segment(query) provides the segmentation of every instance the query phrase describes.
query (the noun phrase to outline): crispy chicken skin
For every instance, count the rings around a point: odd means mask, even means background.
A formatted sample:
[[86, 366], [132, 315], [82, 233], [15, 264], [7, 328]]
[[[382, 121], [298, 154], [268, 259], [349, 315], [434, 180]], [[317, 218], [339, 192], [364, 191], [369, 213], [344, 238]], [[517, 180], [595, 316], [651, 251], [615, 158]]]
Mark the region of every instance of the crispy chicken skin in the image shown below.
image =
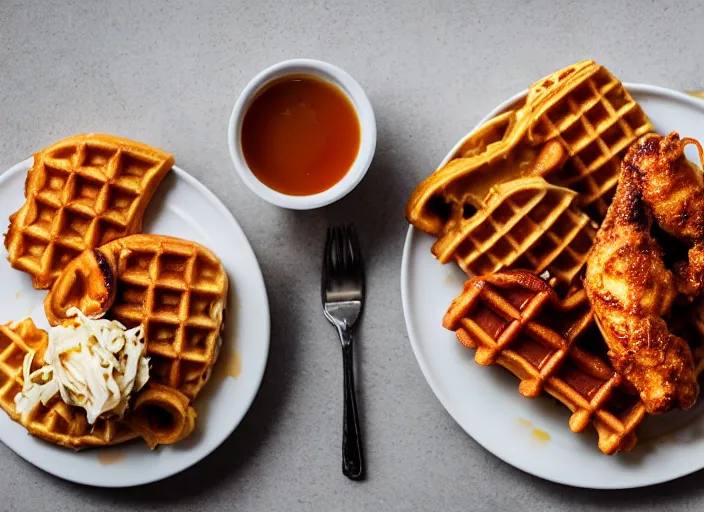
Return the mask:
[[[614, 200], [599, 231], [587, 262], [585, 287], [599, 325], [609, 349], [609, 356], [615, 368], [638, 390], [648, 412], [654, 414], [665, 412], [675, 407], [687, 409], [695, 404], [699, 391], [692, 354], [687, 342], [670, 332], [666, 320], [677, 293], [674, 275], [665, 267], [661, 248], [650, 233], [653, 217], [664, 219], [661, 228], [694, 243], [696, 236], [690, 233], [689, 220], [678, 220], [676, 212], [686, 212], [686, 207], [673, 204], [664, 189], [677, 196], [679, 189], [674, 190], [665, 175], [678, 172], [669, 159], [673, 154], [672, 145], [680, 140], [675, 133], [666, 139], [652, 135], [644, 136], [630, 149], [623, 162], [622, 171]], [[678, 195], [680, 201], [688, 205], [689, 197]], [[678, 157], [674, 160], [678, 169], [682, 165]], [[651, 206], [649, 199], [663, 203]], [[691, 194], [696, 190], [693, 186], [689, 189]], [[664, 204], [666, 196], [670, 206]], [[655, 174], [650, 176], [651, 166]]]
[[689, 261], [678, 264], [674, 270], [677, 288], [679, 292], [691, 297], [698, 295], [704, 284], [704, 182], [701, 171], [691, 162], [684, 157], [684, 149], [687, 144], [694, 144], [699, 151], [700, 159], [704, 158], [701, 145], [694, 139], [680, 139], [678, 133], [674, 132], [664, 138], [653, 133], [642, 137], [628, 154], [623, 165], [630, 167], [641, 176], [642, 197], [650, 209], [655, 221], [661, 229], [690, 246], [688, 257]]

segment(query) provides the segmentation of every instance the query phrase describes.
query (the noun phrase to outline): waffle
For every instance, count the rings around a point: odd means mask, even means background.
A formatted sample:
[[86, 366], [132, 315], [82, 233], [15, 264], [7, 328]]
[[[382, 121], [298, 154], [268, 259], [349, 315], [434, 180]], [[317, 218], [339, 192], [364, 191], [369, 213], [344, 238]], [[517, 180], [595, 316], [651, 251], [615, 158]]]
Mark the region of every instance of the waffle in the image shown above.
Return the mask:
[[454, 331], [462, 344], [476, 350], [475, 361], [481, 365], [500, 364], [520, 378], [519, 392], [525, 397], [535, 397], [545, 391], [573, 411], [568, 424], [573, 432], [583, 432], [591, 422], [597, 431], [599, 448], [603, 453], [612, 454], [622, 450], [630, 450], [637, 442], [635, 430], [646, 414], [644, 406], [635, 392], [609, 364], [603, 339], [595, 325], [593, 314], [583, 289], [575, 286], [563, 300], [543, 279], [524, 271], [506, 271], [469, 280], [461, 294], [453, 302], [443, 320], [444, 327]]
[[488, 195], [485, 206], [450, 234], [441, 236], [432, 247], [433, 253], [442, 264], [454, 258], [465, 272], [476, 275], [488, 274], [510, 266], [518, 267], [539, 273], [547, 269], [551, 275], [563, 283], [571, 283], [584, 266], [597, 229], [588, 216], [573, 207], [578, 195], [574, 191], [549, 184], [541, 177], [519, 179], [495, 186]]
[[[101, 247], [97, 251], [87, 250], [69, 264], [56, 281], [45, 300], [45, 311], [51, 324], [55, 325], [65, 319], [67, 309], [75, 305], [89, 315], [107, 311], [107, 317], [118, 320], [129, 328], [143, 324], [148, 355], [151, 359], [150, 381], [172, 387], [193, 400], [208, 379], [219, 352], [228, 284], [227, 276], [218, 258], [206, 248], [196, 243], [165, 236], [140, 234], [118, 239]], [[95, 289], [101, 292], [97, 300], [84, 300]], [[86, 311], [81, 306], [86, 303], [99, 304], [96, 310]], [[94, 286], [93, 281], [106, 280], [106, 286]], [[108, 290], [110, 296], [103, 296], [103, 290]]]
[[87, 424], [85, 410], [64, 404], [58, 394], [45, 406], [40, 403], [28, 414], [20, 416], [15, 410], [14, 397], [21, 391], [23, 384], [22, 368], [25, 355], [30, 351], [37, 351], [32, 366], [32, 372], [44, 365], [43, 354], [47, 344], [47, 333], [37, 328], [30, 318], [19, 322], [13, 322], [0, 327], [0, 406], [13, 419], [25, 427], [30, 434], [55, 444], [75, 449], [93, 446], [104, 446], [118, 444], [137, 437], [137, 433], [124, 423], [111, 419], [98, 419], [94, 425]]
[[130, 415], [125, 418], [125, 422], [143, 438], [152, 450], [159, 444], [173, 444], [187, 437], [193, 432], [197, 415], [193, 407], [189, 405], [190, 401], [188, 397], [174, 388], [149, 382], [144, 389], [140, 391], [136, 398]]
[[117, 238], [138, 232], [141, 228], [144, 211], [159, 184], [174, 163], [173, 156], [144, 144], [108, 135], [86, 134], [65, 139], [35, 154], [34, 163], [27, 176], [25, 187], [25, 203], [10, 219], [10, 225], [4, 240], [11, 266], [30, 274], [35, 289], [48, 289], [66, 265], [85, 249], [98, 247]]
[[640, 136], [654, 129], [642, 110], [618, 80], [603, 67], [591, 61], [583, 61], [555, 73], [532, 85], [524, 103], [515, 104], [506, 112], [489, 121], [465, 139], [451, 159], [422, 182], [414, 191], [406, 206], [406, 217], [414, 227], [438, 237], [462, 237], [464, 226], [475, 214], [486, 206], [487, 198], [493, 187], [523, 177], [544, 177], [549, 183], [577, 191], [576, 205], [595, 220], [602, 220], [617, 184], [621, 159], [630, 145]]

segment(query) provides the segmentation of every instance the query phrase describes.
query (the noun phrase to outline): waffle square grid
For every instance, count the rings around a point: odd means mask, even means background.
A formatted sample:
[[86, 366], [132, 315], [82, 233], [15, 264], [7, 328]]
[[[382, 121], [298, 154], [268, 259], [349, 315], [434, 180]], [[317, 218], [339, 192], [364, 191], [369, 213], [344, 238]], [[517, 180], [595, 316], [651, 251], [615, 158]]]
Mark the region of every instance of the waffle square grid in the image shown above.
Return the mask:
[[506, 271], [469, 280], [460, 296], [453, 301], [442, 323], [445, 327], [454, 331], [462, 344], [476, 350], [475, 361], [481, 365], [500, 364], [520, 378], [519, 392], [525, 397], [535, 397], [545, 391], [573, 411], [568, 425], [573, 432], [583, 432], [591, 422], [597, 431], [600, 451], [608, 454], [631, 449], [636, 443], [635, 429], [645, 416], [644, 405], [619, 374], [615, 372], [602, 351], [604, 344], [594, 324], [593, 315], [583, 289], [574, 289], [562, 300], [547, 283], [535, 275], [521, 271]]
[[48, 288], [64, 267], [84, 249], [97, 247], [115, 239], [138, 231], [141, 227], [143, 213], [157, 186], [173, 163], [173, 158], [168, 154], [141, 144], [109, 136], [85, 135], [64, 140], [35, 155], [34, 164], [29, 171], [25, 191], [26, 201], [22, 208], [12, 216], [6, 243], [11, 264], [16, 268], [31, 273], [35, 288]]

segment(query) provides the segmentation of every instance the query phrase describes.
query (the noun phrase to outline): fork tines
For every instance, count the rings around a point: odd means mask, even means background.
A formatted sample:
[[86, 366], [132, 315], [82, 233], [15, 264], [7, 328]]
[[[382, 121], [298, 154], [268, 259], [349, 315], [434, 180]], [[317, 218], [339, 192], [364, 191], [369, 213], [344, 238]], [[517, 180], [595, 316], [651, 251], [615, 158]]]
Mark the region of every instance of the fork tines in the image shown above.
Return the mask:
[[[356, 230], [353, 224], [332, 226], [328, 228], [324, 252], [323, 271], [323, 291], [328, 294], [327, 301], [331, 300], [330, 293], [338, 292], [338, 285], [346, 291], [352, 291], [349, 287], [343, 286], [345, 282], [355, 281], [362, 284], [364, 275], [362, 254]], [[360, 296], [362, 292], [361, 284], [357, 292]]]

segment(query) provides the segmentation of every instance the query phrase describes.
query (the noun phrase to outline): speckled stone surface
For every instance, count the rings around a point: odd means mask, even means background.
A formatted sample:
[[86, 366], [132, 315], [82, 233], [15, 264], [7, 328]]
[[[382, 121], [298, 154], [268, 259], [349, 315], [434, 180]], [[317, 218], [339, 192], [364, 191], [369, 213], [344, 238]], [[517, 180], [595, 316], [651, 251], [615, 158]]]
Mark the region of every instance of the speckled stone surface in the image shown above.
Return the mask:
[[[704, 497], [701, 474], [650, 489], [622, 492], [593, 492], [547, 483], [516, 470], [489, 454], [458, 427], [427, 386], [408, 343], [399, 291], [401, 254], [406, 228], [402, 208], [414, 185], [434, 168], [450, 146], [493, 106], [550, 71], [591, 56], [624, 80], [684, 89], [704, 89], [704, 7], [699, 0], [671, 2], [619, 1], [359, 1], [354, 3], [220, 0], [159, 2], [0, 0], [0, 169], [5, 169], [55, 140], [83, 131], [104, 131], [143, 140], [173, 152], [180, 166], [192, 173], [221, 198], [241, 224], [261, 262], [271, 302], [272, 334], [270, 358], [260, 393], [241, 426], [211, 457], [176, 477], [138, 489], [102, 490], [67, 483], [37, 470], [0, 443], [0, 510], [64, 511], [115, 510], [391, 510], [499, 510], [664, 509], [701, 510]], [[348, 70], [365, 88], [377, 112], [378, 152], [368, 176], [352, 194], [333, 206], [310, 212], [285, 211], [264, 203], [243, 186], [232, 167], [225, 138], [230, 111], [241, 89], [255, 73], [274, 62], [293, 57], [320, 58]], [[354, 220], [360, 229], [368, 266], [368, 302], [358, 344], [360, 396], [370, 478], [364, 483], [352, 483], [340, 475], [342, 381], [340, 348], [319, 307], [319, 255], [327, 223]]]

